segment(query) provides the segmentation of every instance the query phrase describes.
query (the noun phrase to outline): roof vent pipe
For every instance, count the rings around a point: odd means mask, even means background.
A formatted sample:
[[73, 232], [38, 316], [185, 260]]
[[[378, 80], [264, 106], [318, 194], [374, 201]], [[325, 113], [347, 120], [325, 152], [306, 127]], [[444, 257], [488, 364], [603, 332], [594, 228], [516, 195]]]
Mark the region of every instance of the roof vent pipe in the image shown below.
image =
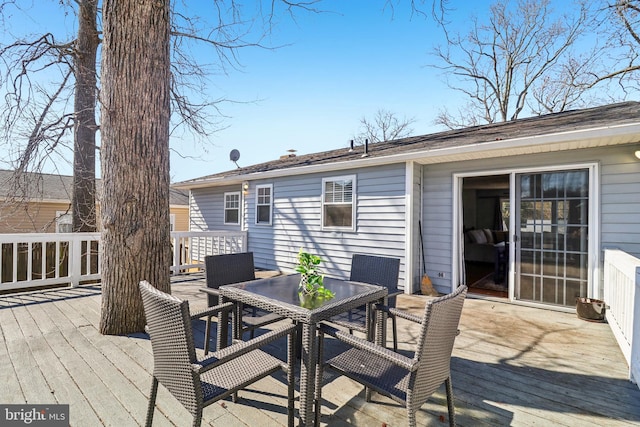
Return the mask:
[[368, 139], [365, 139], [364, 149], [364, 153], [363, 153], [362, 157], [367, 157], [368, 155]]
[[354, 140], [352, 140], [354, 139], [350, 140], [350, 147], [349, 152], [352, 152], [354, 149]]

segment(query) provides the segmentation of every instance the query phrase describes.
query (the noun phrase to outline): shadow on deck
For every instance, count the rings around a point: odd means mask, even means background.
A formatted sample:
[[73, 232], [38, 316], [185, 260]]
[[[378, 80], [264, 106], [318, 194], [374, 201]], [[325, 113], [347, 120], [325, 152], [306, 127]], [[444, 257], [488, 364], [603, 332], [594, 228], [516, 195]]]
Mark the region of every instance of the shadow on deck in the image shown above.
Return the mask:
[[[596, 425], [621, 426], [640, 425], [640, 389], [627, 380], [628, 367], [607, 324], [584, 322], [574, 315], [472, 298], [467, 298], [452, 359], [452, 378], [459, 426], [552, 425], [573, 426]], [[0, 296], [0, 328], [2, 335], [0, 350], [0, 404], [23, 403], [69, 403], [71, 408], [71, 425], [141, 425], [144, 421], [151, 379], [152, 359], [150, 344], [146, 335], [104, 336], [98, 333], [101, 299], [100, 286], [90, 286]], [[326, 372], [321, 421], [323, 425], [402, 425], [406, 423], [405, 409], [390, 400], [374, 395], [374, 403], [365, 402], [362, 387], [342, 377]], [[242, 393], [239, 402], [223, 401], [204, 410], [203, 425], [286, 425], [284, 376], [263, 379]], [[190, 415], [161, 387], [158, 397], [155, 425], [190, 425]], [[173, 294], [190, 302], [192, 310], [203, 308], [207, 300], [197, 289], [205, 284], [203, 276], [178, 276], [173, 285]], [[442, 387], [422, 408], [418, 415], [418, 425], [441, 426], [447, 417], [445, 392]], [[399, 321], [400, 349], [407, 352], [416, 339], [417, 327]], [[404, 295], [398, 298], [398, 307], [420, 314], [428, 297]], [[194, 326], [197, 347], [203, 349], [204, 321], [195, 321]], [[276, 343], [269, 348], [271, 352], [284, 357], [284, 346]], [[329, 354], [339, 351], [335, 342], [326, 346]]]

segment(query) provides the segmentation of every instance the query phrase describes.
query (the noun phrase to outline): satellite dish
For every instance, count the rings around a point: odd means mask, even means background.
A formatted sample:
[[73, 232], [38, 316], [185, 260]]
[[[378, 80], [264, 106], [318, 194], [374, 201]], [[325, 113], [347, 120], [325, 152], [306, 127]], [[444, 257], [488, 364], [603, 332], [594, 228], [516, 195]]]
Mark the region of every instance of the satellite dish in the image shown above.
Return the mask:
[[232, 150], [231, 151], [229, 155], [230, 159], [230, 160], [234, 162], [239, 169], [239, 164], [238, 166], [237, 161], [240, 157], [240, 153], [239, 150], [235, 149], [234, 149]]

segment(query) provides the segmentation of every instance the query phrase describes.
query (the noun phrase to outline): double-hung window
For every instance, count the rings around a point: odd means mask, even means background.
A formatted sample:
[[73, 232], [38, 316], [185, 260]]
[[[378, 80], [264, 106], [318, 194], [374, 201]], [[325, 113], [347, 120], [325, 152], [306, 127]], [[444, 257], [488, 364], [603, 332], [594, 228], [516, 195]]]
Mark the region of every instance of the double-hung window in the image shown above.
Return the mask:
[[340, 177], [324, 178], [322, 182], [323, 187], [322, 202], [322, 225], [324, 229], [343, 229], [355, 231], [355, 202], [356, 198], [355, 187], [355, 175], [350, 175]]
[[256, 186], [256, 224], [267, 225], [271, 225], [272, 219], [273, 193], [273, 189], [271, 184], [267, 185], [260, 185]]
[[230, 192], [228, 193], [224, 193], [224, 224], [240, 224], [240, 204], [241, 196], [240, 192]]
[[72, 232], [72, 214], [67, 211], [56, 211], [56, 233], [68, 233]]

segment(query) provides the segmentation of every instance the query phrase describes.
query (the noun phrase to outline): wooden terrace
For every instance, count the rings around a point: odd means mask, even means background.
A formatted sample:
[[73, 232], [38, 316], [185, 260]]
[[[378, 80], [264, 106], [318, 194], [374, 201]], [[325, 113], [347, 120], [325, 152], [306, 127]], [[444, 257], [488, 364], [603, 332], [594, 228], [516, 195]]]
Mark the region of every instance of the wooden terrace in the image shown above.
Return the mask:
[[[627, 380], [628, 367], [608, 325], [580, 320], [575, 315], [474, 298], [470, 295], [465, 304], [452, 361], [452, 377], [459, 426], [597, 426], [640, 426], [640, 388]], [[98, 332], [101, 292], [99, 284], [79, 287], [0, 296], [0, 404], [69, 404], [71, 426], [135, 426], [144, 424], [151, 381], [152, 358], [150, 342], [144, 334], [128, 336], [103, 336]], [[323, 394], [322, 425], [399, 426], [407, 424], [404, 409], [392, 401], [374, 395], [375, 403], [366, 403], [362, 387], [346, 379], [328, 373]], [[238, 404], [227, 400], [204, 409], [203, 426], [286, 426], [286, 388], [283, 377], [268, 377], [241, 393]], [[191, 426], [191, 416], [166, 390], [160, 387], [154, 421], [155, 426]], [[443, 386], [418, 413], [418, 425], [447, 426], [446, 400]], [[203, 308], [207, 300], [198, 289], [204, 282], [203, 276], [178, 276], [173, 286], [174, 296], [189, 299], [192, 309]], [[420, 314], [427, 296], [400, 296], [397, 306]], [[399, 320], [400, 349], [409, 349], [415, 338], [415, 327]], [[195, 322], [197, 345], [202, 350], [204, 322]], [[284, 353], [282, 348], [273, 346], [272, 352]]]

